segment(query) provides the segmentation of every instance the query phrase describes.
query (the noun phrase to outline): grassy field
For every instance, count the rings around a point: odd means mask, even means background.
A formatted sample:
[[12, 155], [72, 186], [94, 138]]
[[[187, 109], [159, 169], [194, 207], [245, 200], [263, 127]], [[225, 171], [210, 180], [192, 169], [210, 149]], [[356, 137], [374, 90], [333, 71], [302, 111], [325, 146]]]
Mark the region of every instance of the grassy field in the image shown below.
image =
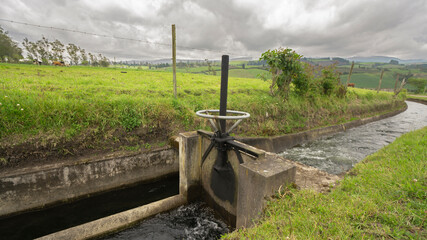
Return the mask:
[[[260, 66], [252, 65], [247, 65], [247, 61], [238, 61], [236, 62], [230, 62], [229, 76], [239, 78], [260, 78], [260, 74], [264, 74], [267, 78], [271, 78], [271, 73], [266, 69]], [[176, 71], [183, 73], [193, 73], [198, 74], [213, 75], [214, 73], [210, 71], [208, 66], [196, 66], [192, 67], [177, 67]], [[221, 66], [217, 63], [212, 63], [212, 68], [215, 72], [215, 76], [216, 75], [220, 76], [221, 70]], [[173, 72], [172, 67], [164, 67], [162, 68], [152, 68], [153, 72], [154, 71]], [[243, 64], [245, 64], [245, 68], [242, 67]]]
[[[380, 89], [394, 89], [396, 76], [394, 75], [398, 73], [402, 75], [409, 74], [413, 74], [413, 78], [427, 79], [427, 73], [425, 67], [417, 67], [417, 65], [388, 64], [382, 63], [367, 62], [365, 63], [356, 63], [354, 67], [351, 79], [351, 82], [356, 84], [358, 88], [376, 89], [378, 88], [381, 71], [383, 68], [385, 71]], [[268, 78], [271, 78], [271, 74], [266, 67], [262, 67], [262, 65], [248, 65], [249, 61], [230, 61], [230, 76], [238, 78], [260, 78], [260, 75], [264, 75]], [[192, 67], [188, 65], [184, 67], [177, 66], [177, 72], [213, 75], [214, 73], [208, 69], [208, 66], [198, 66], [197, 64]], [[337, 71], [341, 72], [341, 81], [346, 83], [351, 64], [337, 66]], [[212, 62], [211, 65], [214, 70], [216, 75], [220, 75], [220, 62]], [[327, 59], [310, 59], [312, 64], [318, 64], [331, 61]], [[154, 68], [150, 69], [156, 71], [172, 72], [172, 67]], [[408, 82], [405, 86], [406, 89], [413, 92], [418, 88]], [[205, 64], [204, 62], [198, 64]]]
[[[374, 89], [378, 89], [379, 81], [382, 69], [385, 70], [382, 81], [381, 85], [381, 89], [394, 89], [396, 78], [395, 74], [399, 74], [403, 75], [408, 74], [413, 74], [413, 78], [418, 78], [427, 79], [427, 71], [419, 69], [406, 65], [402, 65], [384, 64], [378, 65], [378, 63], [356, 63], [353, 72], [351, 76], [351, 82], [355, 83], [356, 87], [363, 88]], [[342, 82], [346, 82], [348, 78], [348, 74], [350, 70], [350, 65], [342, 65], [337, 68], [342, 74], [341, 77]], [[415, 91], [416, 87], [410, 84], [406, 84], [404, 87], [410, 91]]]
[[404, 135], [391, 144], [357, 164], [332, 192], [323, 194], [307, 190], [299, 190], [289, 187], [277, 195], [276, 199], [270, 202], [264, 213], [264, 218], [252, 228], [239, 230], [225, 236], [224, 239], [427, 239], [426, 225], [427, 193], [427, 133], [427, 127]]
[[[102, 151], [148, 149], [167, 144], [168, 137], [183, 131], [209, 127], [206, 122], [195, 115], [195, 111], [203, 109], [217, 109], [219, 105], [220, 76], [212, 76], [200, 74], [178, 73], [178, 98], [173, 98], [172, 73], [140, 69], [77, 67], [65, 67], [0, 64], [0, 164], [7, 165], [17, 162], [40, 158], [67, 156], [74, 156], [92, 151]], [[291, 95], [290, 100], [285, 102], [279, 97], [269, 95], [269, 83], [258, 79], [229, 77], [228, 109], [246, 111], [252, 115], [235, 130], [237, 135], [252, 136], [269, 136], [290, 133], [343, 122], [394, 109], [384, 109], [379, 106], [392, 102], [395, 109], [403, 105], [401, 98], [396, 99], [389, 93], [355, 89], [350, 90], [345, 98], [319, 96], [311, 99], [304, 99]]]

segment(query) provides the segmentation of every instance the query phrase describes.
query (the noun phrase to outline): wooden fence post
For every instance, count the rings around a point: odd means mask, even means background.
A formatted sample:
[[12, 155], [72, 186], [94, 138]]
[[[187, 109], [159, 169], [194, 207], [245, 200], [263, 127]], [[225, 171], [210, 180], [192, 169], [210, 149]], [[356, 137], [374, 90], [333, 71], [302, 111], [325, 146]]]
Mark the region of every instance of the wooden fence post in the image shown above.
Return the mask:
[[353, 61], [351, 66], [347, 81], [346, 86], [345, 84], [345, 88], [347, 88], [351, 78], [352, 73], [354, 66], [354, 61]]
[[173, 83], [174, 93], [174, 97], [177, 98], [177, 90], [176, 73], [176, 37], [175, 24], [173, 24], [172, 27], [172, 51], [173, 69]]
[[397, 89], [398, 79], [399, 81], [399, 76], [400, 76], [398, 72], [397, 74], [394, 88], [394, 93], [396, 93]]
[[384, 69], [382, 69], [380, 78], [378, 87], [377, 92], [378, 94], [381, 88], [381, 84], [384, 72]]

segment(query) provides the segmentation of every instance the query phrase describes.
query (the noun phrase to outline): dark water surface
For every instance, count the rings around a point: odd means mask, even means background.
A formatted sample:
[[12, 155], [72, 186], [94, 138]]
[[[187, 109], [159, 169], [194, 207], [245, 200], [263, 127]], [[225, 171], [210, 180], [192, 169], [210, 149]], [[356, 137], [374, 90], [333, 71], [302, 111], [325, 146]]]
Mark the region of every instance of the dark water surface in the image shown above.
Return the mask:
[[188, 205], [182, 206], [170, 212], [158, 214], [158, 215], [152, 218], [145, 220], [134, 227], [104, 238], [102, 239], [107, 240], [119, 239], [124, 240], [135, 240], [139, 239], [156, 240], [187, 239], [218, 239], [223, 234], [229, 232], [229, 230], [226, 224], [219, 220], [215, 219], [213, 210], [209, 208], [202, 202], [197, 202]]
[[126, 188], [100, 194], [87, 198], [78, 200], [71, 203], [43, 209], [39, 211], [33, 211], [12, 217], [0, 219], [0, 239], [33, 239], [39, 237], [65, 229], [88, 222], [117, 213], [156, 201], [178, 194], [178, 181], [179, 183], [178, 173], [152, 183], [136, 185]]
[[404, 112], [392, 117], [347, 130], [343, 132], [301, 145], [285, 151], [281, 155], [285, 158], [318, 168], [332, 174], [339, 174], [347, 171], [364, 158], [392, 142], [402, 134], [427, 126], [427, 106], [422, 104], [411, 102], [406, 102], [409, 108]]

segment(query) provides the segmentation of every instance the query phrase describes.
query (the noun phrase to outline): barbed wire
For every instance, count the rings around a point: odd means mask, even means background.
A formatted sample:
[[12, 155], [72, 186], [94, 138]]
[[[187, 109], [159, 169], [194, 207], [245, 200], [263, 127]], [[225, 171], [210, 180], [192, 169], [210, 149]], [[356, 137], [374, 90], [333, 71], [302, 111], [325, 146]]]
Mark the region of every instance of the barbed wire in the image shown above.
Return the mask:
[[[63, 31], [82, 34], [93, 36], [108, 38], [112, 38], [122, 40], [129, 41], [133, 41], [148, 44], [162, 46], [172, 47], [172, 44], [150, 41], [141, 39], [137, 39], [131, 38], [112, 35], [101, 34], [71, 29], [57, 27], [41, 25], [23, 22], [12, 20], [0, 18], [0, 21], [24, 25], [28, 26], [48, 29], [53, 30]], [[242, 56], [243, 55], [239, 53], [235, 53], [228, 51], [224, 51], [205, 48], [198, 48], [179, 45], [177, 45], [177, 48], [192, 50], [208, 52], [212, 52], [219, 53], [223, 54], [224, 53], [232, 55]]]

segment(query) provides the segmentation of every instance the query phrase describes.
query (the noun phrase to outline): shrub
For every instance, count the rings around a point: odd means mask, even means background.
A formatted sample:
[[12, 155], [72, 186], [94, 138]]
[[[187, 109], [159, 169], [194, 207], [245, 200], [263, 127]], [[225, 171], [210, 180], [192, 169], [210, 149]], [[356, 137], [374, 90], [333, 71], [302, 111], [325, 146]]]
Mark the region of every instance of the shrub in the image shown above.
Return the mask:
[[334, 90], [336, 86], [335, 82], [340, 82], [339, 76], [336, 72], [333, 65], [333, 67], [332, 67], [326, 67], [323, 69], [322, 70], [322, 76], [321, 81], [322, 93], [325, 95], [330, 95]]
[[301, 73], [297, 75], [293, 82], [293, 83], [295, 86], [295, 91], [297, 95], [301, 96], [305, 96], [309, 90], [310, 89], [310, 85], [312, 81], [312, 74], [310, 74], [310, 65], [308, 64], [304, 64]]
[[303, 56], [296, 53], [296, 52], [291, 49], [287, 48], [280, 48], [273, 50], [269, 50], [261, 55], [260, 60], [265, 60], [270, 67], [270, 71], [273, 77], [272, 79], [272, 83], [270, 87], [270, 93], [274, 96], [274, 88], [277, 86], [278, 91], [286, 100], [288, 96], [290, 89], [290, 85], [293, 80], [301, 77], [300, 75], [304, 72], [301, 64], [299, 60]]
[[270, 50], [262, 54], [260, 60], [264, 60], [270, 67], [270, 71], [272, 74], [272, 83], [270, 87], [270, 93], [275, 96], [275, 90], [287, 100], [289, 93], [291, 90], [291, 82], [293, 85], [294, 92], [297, 96], [314, 98], [317, 95], [325, 95], [330, 96], [332, 93], [341, 98], [346, 95], [346, 88], [341, 83], [339, 74], [336, 70], [335, 64], [324, 68], [316, 68], [312, 65], [300, 62], [301, 56], [291, 49], [278, 48], [280, 49]]

